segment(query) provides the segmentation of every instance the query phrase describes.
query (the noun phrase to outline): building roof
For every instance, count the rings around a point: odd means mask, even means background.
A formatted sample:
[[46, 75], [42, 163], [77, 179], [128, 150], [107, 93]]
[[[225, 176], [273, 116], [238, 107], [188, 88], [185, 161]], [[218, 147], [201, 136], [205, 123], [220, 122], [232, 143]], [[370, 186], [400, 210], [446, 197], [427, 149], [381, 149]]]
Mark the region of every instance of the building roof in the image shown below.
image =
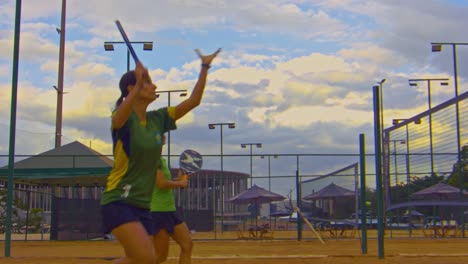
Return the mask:
[[111, 167], [113, 164], [113, 160], [106, 156], [99, 153], [77, 141], [47, 151], [23, 160], [19, 161], [14, 164], [14, 169], [28, 169], [35, 168], [33, 169], [46, 168], [84, 168]]
[[[19, 161], [14, 164], [14, 182], [31, 184], [44, 185], [77, 186], [75, 185], [88, 186], [104, 186], [108, 175], [113, 165], [113, 160], [105, 155], [99, 153], [77, 141], [62, 146]], [[216, 170], [202, 170], [191, 176], [203, 175], [209, 178], [220, 177], [220, 171]], [[242, 178], [248, 178], [248, 174], [238, 172], [224, 171], [223, 173], [231, 177]], [[0, 178], [6, 179], [8, 176], [8, 166], [0, 167]], [[177, 176], [178, 169], [172, 167], [171, 173]]]
[[[14, 171], [13, 175], [15, 183], [22, 183], [52, 185], [58, 184], [59, 185], [102, 185], [105, 181], [105, 176], [107, 176], [113, 164], [113, 160], [89, 148], [78, 141], [73, 142], [59, 147], [14, 163]], [[0, 167], [0, 178], [8, 178], [8, 166]]]

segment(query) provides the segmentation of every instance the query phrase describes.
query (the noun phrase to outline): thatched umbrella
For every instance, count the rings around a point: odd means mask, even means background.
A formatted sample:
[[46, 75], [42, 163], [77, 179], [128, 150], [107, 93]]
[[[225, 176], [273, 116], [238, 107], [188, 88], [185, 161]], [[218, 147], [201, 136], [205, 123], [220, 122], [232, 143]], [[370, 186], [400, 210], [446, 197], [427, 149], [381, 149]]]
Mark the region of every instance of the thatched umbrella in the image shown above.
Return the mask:
[[[229, 199], [228, 202], [231, 202], [235, 204], [255, 204], [255, 206], [261, 204], [284, 200], [286, 197], [276, 193], [267, 190], [256, 185], [255, 185], [250, 188], [244, 191]], [[257, 209], [255, 212], [256, 225], [257, 227]]]
[[317, 192], [308, 195], [303, 198], [305, 200], [324, 200], [328, 199], [333, 201], [333, 211], [335, 214], [336, 208], [336, 199], [339, 198], [349, 197], [353, 197], [355, 196], [355, 192], [345, 188], [339, 186], [333, 183], [332, 183]]

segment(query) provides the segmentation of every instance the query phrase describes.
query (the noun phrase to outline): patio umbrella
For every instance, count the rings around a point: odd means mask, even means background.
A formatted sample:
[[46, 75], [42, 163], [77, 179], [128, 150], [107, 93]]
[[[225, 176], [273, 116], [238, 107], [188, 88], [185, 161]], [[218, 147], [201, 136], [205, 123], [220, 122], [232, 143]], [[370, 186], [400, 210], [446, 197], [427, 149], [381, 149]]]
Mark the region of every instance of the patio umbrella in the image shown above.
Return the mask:
[[341, 187], [333, 183], [332, 183], [317, 192], [308, 195], [303, 198], [305, 200], [324, 200], [326, 199], [333, 200], [334, 212], [336, 211], [336, 199], [338, 198], [349, 197], [354, 197], [355, 195], [354, 191]]
[[[460, 198], [460, 189], [457, 188], [447, 184], [442, 183], [438, 183], [429, 187], [412, 194], [411, 197], [415, 199], [432, 199], [443, 200], [456, 199]], [[468, 192], [464, 191], [463, 193], [465, 197], [468, 196]]]
[[[277, 201], [281, 201], [287, 198], [277, 193], [275, 193], [267, 190], [256, 185], [253, 185], [252, 187], [236, 195], [228, 200], [226, 201], [236, 204], [249, 204], [249, 203], [257, 205]], [[255, 212], [256, 225], [257, 227], [257, 209]]]
[[305, 200], [312, 200], [327, 199], [341, 197], [354, 197], [355, 194], [354, 191], [341, 187], [333, 183], [332, 183], [317, 192], [308, 195], [303, 198]]
[[[460, 189], [450, 185], [442, 183], [438, 183], [429, 187], [412, 194], [411, 198], [415, 199], [436, 200], [455, 200], [460, 198]], [[468, 196], [468, 193], [465, 191], [463, 191], [463, 196]], [[433, 207], [433, 213], [435, 216], [435, 207]], [[442, 212], [440, 212], [441, 216], [442, 218]]]

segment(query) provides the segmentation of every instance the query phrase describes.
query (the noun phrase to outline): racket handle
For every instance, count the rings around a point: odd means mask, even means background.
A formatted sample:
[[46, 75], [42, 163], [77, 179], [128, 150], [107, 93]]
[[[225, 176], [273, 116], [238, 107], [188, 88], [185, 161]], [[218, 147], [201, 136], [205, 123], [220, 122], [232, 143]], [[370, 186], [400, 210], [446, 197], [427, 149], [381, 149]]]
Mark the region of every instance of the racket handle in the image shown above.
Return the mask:
[[138, 64], [139, 60], [138, 57], [132, 46], [130, 41], [126, 34], [126, 33], [123, 28], [119, 20], [115, 20], [115, 23], [119, 30], [126, 44], [128, 49], [132, 56], [136, 64], [137, 62]]
[[[182, 170], [182, 174], [179, 178], [180, 181], [187, 181], [188, 183], [188, 175], [184, 172]], [[182, 189], [185, 189], [187, 186], [183, 187], [179, 187]]]

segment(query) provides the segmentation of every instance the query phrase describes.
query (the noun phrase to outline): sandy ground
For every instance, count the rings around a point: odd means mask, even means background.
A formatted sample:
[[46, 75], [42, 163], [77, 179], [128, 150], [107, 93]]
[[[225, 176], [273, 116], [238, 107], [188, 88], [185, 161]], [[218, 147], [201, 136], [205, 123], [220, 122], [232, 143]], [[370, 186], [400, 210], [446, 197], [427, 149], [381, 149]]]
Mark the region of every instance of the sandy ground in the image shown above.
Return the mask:
[[[372, 238], [368, 240], [368, 254], [362, 254], [360, 238], [348, 239], [339, 239], [325, 238], [325, 245], [321, 244], [317, 239], [306, 238], [304, 241], [276, 239], [272, 240], [240, 240], [236, 239], [210, 240], [203, 239], [204, 234], [194, 234], [195, 244], [192, 264], [212, 264], [216, 263], [231, 264], [259, 264], [268, 263], [275, 264], [294, 263], [298, 264], [307, 263], [331, 263], [335, 264], [362, 263], [367, 264], [371, 263], [424, 264], [433, 263], [464, 264], [468, 263], [468, 239], [456, 238], [388, 238], [384, 240], [384, 259], [378, 259], [378, 243], [376, 239]], [[98, 263], [112, 263], [112, 259], [122, 256], [123, 252], [117, 241], [11, 241], [11, 258], [0, 258], [0, 263], [50, 264], [63, 263], [81, 263], [85, 264]], [[171, 264], [178, 263], [177, 258], [179, 250], [176, 244], [171, 243], [169, 258], [166, 263]], [[2, 240], [0, 246], [5, 249], [5, 244]]]

